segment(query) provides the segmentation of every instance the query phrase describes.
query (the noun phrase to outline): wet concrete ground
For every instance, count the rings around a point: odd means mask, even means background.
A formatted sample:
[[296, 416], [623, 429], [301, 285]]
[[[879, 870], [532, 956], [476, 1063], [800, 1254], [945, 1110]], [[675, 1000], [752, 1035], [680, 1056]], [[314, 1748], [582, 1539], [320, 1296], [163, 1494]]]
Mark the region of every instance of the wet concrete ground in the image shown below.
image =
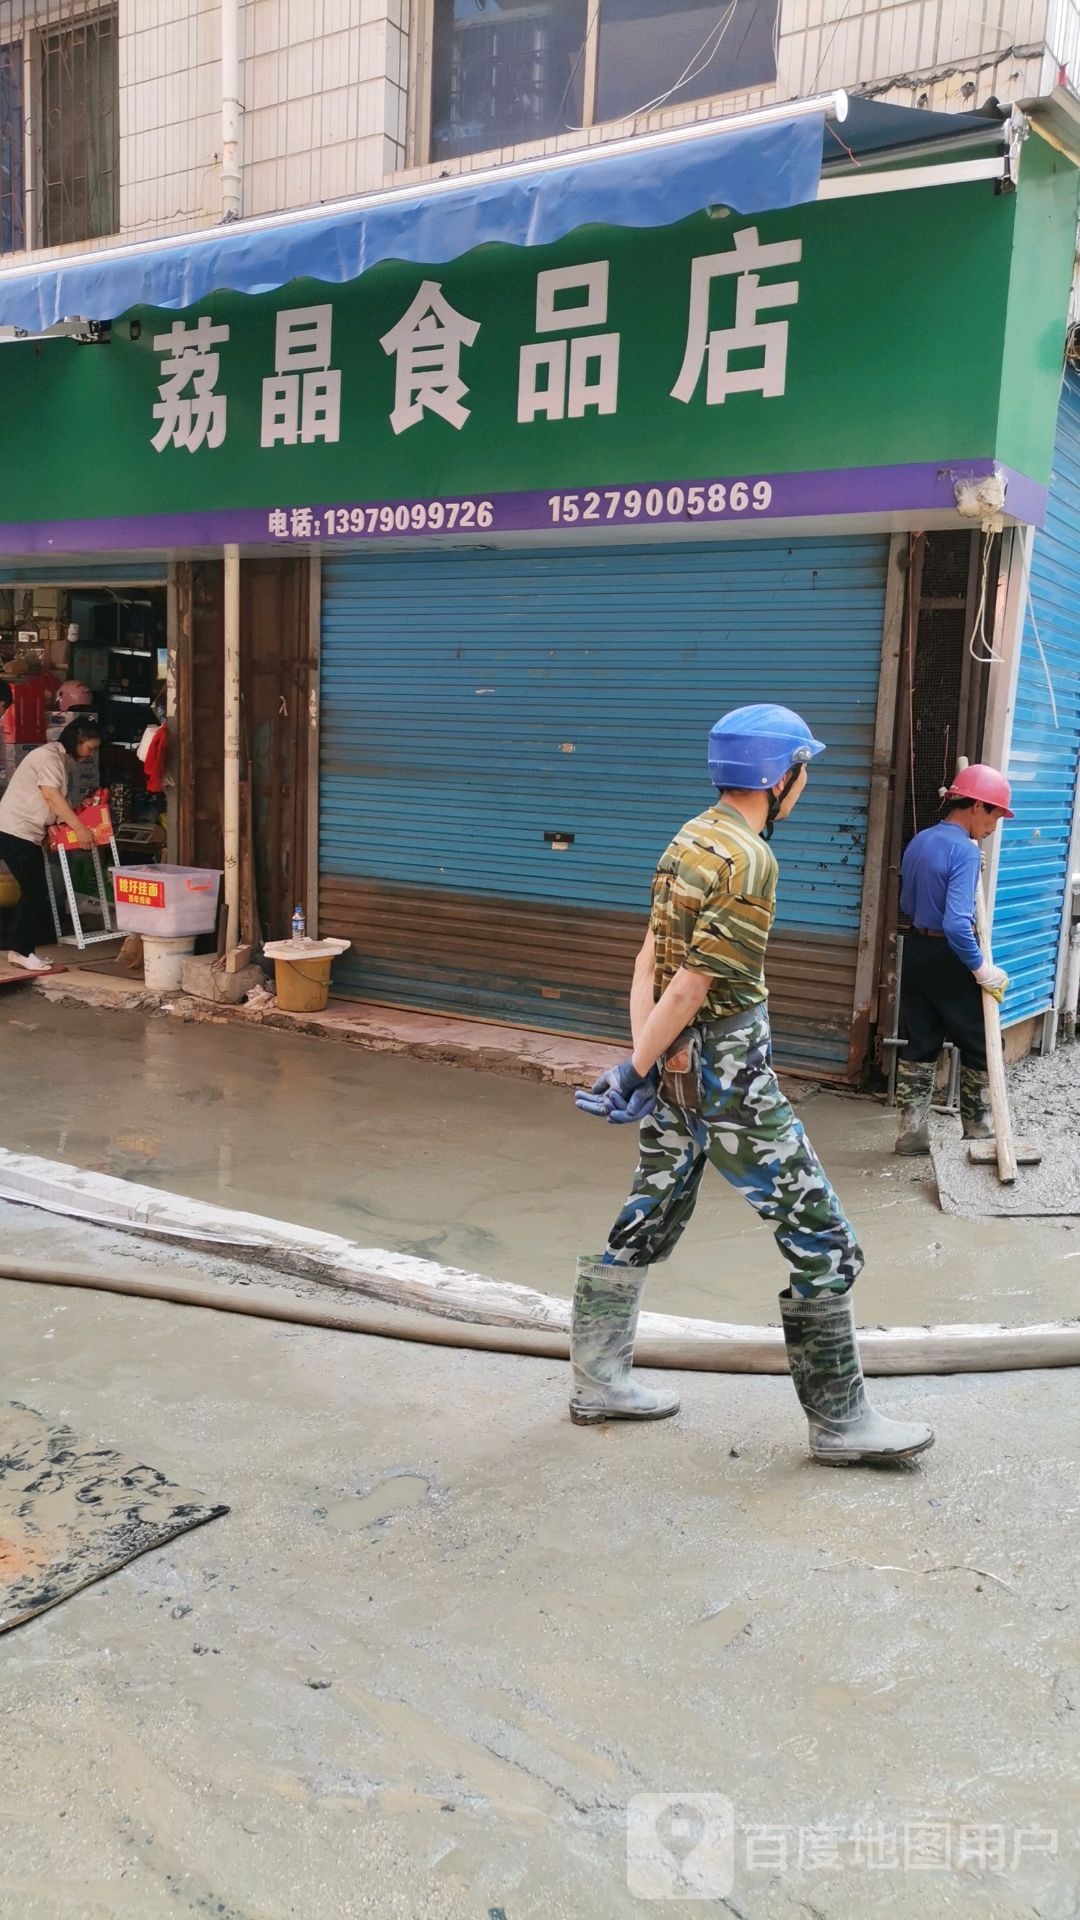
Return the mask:
[[[1074, 1920], [1079, 1875], [1076, 1728], [1080, 1702], [1080, 1443], [1072, 1372], [876, 1383], [882, 1406], [932, 1417], [940, 1438], [920, 1469], [902, 1474], [825, 1471], [803, 1457], [803, 1425], [787, 1380], [684, 1375], [682, 1415], [657, 1427], [577, 1430], [565, 1418], [565, 1369], [553, 1363], [318, 1332], [148, 1303], [0, 1282], [4, 1394], [145, 1458], [233, 1511], [0, 1640], [0, 1915], [3, 1920], [170, 1920], [626, 1920], [658, 1910], [627, 1886], [627, 1824], [659, 1837], [633, 1886], [673, 1892], [681, 1863], [714, 1904], [670, 1909], [766, 1920]], [[206, 1261], [0, 1205], [0, 1242], [12, 1258], [189, 1275]], [[734, 1821], [733, 1877], [708, 1838], [722, 1833], [727, 1801]]]
[[[1014, 1066], [1009, 1073], [1009, 1099], [1016, 1143], [1028, 1143], [1041, 1158], [1036, 1165], [1022, 1165], [1014, 1184], [992, 1183], [991, 1205], [1002, 1217], [1071, 1215], [1080, 1220], [1080, 1051], [1074, 1042], [1044, 1056], [1031, 1056]], [[985, 1209], [984, 1169], [974, 1167], [950, 1144], [943, 1154], [935, 1144], [935, 1170], [943, 1206], [950, 1212], [968, 1214], [974, 1200]]]
[[[634, 1148], [624, 1132], [578, 1116], [565, 1089], [377, 1054], [274, 1032], [183, 1025], [152, 1015], [43, 1004], [37, 995], [0, 1000], [0, 1049], [5, 1097], [0, 1108], [0, 1145], [344, 1234], [365, 1245], [410, 1252], [552, 1292], [569, 1293], [576, 1253], [599, 1247], [631, 1178]], [[868, 1266], [860, 1282], [860, 1320], [892, 1324], [994, 1320], [1015, 1324], [1074, 1316], [1080, 1308], [1080, 1224], [1050, 1220], [964, 1220], [942, 1214], [928, 1163], [898, 1161], [892, 1156], [893, 1117], [874, 1101], [816, 1092], [800, 1100], [800, 1113], [864, 1241]], [[652, 1276], [646, 1303], [656, 1310], [752, 1322], [773, 1321], [782, 1271], [770, 1234], [718, 1177], [707, 1175], [696, 1217], [673, 1258]]]

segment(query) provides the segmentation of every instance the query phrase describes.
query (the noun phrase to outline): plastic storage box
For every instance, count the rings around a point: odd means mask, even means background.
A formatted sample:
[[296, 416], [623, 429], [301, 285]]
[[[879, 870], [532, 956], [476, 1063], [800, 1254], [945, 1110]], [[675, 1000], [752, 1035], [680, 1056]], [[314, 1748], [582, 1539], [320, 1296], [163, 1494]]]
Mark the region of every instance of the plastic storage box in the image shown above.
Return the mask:
[[161, 864], [115, 868], [113, 877], [117, 930], [153, 938], [168, 939], [214, 932], [222, 871]]

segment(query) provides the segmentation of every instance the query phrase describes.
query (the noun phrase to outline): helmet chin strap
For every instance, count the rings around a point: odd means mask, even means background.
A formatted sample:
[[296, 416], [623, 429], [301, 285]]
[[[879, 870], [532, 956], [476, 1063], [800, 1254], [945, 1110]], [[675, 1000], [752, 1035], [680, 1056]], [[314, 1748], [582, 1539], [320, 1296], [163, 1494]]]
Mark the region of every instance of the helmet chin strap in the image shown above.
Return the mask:
[[800, 771], [799, 766], [793, 766], [785, 777], [779, 792], [769, 790], [767, 818], [760, 836], [767, 842], [771, 841], [781, 808], [797, 779]]

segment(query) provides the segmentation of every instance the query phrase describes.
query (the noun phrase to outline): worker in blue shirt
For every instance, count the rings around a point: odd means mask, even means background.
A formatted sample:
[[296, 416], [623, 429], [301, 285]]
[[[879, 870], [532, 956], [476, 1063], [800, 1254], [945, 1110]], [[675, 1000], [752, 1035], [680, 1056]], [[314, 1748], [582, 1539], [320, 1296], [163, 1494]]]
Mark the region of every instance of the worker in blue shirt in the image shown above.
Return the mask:
[[896, 1153], [911, 1155], [930, 1152], [928, 1121], [938, 1058], [946, 1039], [958, 1048], [961, 1062], [960, 1104], [963, 1133], [969, 1140], [994, 1136], [989, 1106], [982, 991], [1002, 1000], [1009, 978], [1000, 968], [986, 964], [975, 934], [976, 901], [980, 874], [980, 843], [993, 834], [1002, 819], [1012, 818], [1010, 784], [996, 768], [975, 764], [959, 772], [944, 798], [942, 820], [914, 836], [903, 856], [900, 908], [913, 929], [905, 937], [900, 1003], [907, 1040], [898, 1068], [896, 1098], [900, 1117]]

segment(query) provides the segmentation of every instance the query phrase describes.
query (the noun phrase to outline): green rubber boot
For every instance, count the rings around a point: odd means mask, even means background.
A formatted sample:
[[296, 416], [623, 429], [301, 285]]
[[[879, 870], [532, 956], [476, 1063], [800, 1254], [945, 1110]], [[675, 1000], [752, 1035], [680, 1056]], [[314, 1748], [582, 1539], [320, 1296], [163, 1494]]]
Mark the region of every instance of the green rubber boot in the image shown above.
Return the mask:
[[856, 1337], [851, 1291], [844, 1294], [824, 1293], [815, 1299], [803, 1299], [789, 1292], [780, 1295], [781, 1318], [793, 1384], [809, 1423], [810, 1451], [815, 1460], [831, 1465], [890, 1464], [909, 1460], [934, 1444], [933, 1428], [923, 1423], [896, 1421], [877, 1412], [867, 1399]]
[[936, 1072], [936, 1062], [909, 1063], [901, 1061], [897, 1069], [896, 1098], [899, 1125], [895, 1149], [896, 1154], [909, 1156], [929, 1154], [931, 1149], [928, 1122]]
[[959, 1101], [963, 1135], [965, 1139], [980, 1140], [993, 1139], [995, 1135], [989, 1096], [989, 1082], [987, 1073], [964, 1067], [960, 1071]]
[[573, 1383], [570, 1405], [571, 1420], [577, 1424], [597, 1424], [610, 1419], [662, 1419], [676, 1414], [680, 1403], [675, 1393], [655, 1391], [635, 1382], [632, 1366], [634, 1339], [648, 1268], [608, 1265], [598, 1258], [581, 1257], [577, 1264], [577, 1280], [571, 1312], [571, 1355]]

